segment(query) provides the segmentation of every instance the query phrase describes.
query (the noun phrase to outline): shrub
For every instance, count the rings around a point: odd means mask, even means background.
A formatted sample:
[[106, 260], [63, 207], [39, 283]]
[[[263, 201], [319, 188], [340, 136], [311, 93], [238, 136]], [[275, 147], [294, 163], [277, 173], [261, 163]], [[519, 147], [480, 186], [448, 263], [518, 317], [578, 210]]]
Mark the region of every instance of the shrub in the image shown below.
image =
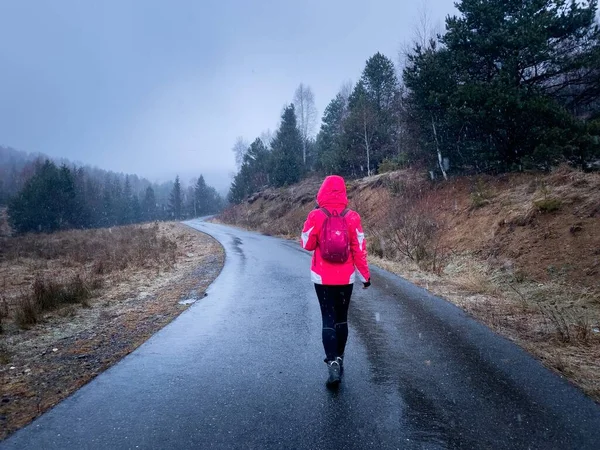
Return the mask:
[[385, 181], [385, 184], [389, 191], [392, 196], [396, 197], [400, 196], [406, 192], [408, 188], [404, 180], [396, 178], [390, 178]]
[[89, 306], [88, 300], [91, 298], [94, 289], [98, 288], [101, 284], [100, 280], [94, 279], [92, 281], [84, 280], [78, 273], [70, 281], [63, 283], [43, 279], [39, 277], [35, 279], [30, 293], [23, 296], [17, 301], [14, 319], [16, 324], [22, 328], [28, 328], [37, 323], [42, 313], [60, 308], [66, 305], [72, 305], [79, 304], [83, 306]]
[[404, 199], [393, 209], [390, 240], [397, 252], [418, 264], [422, 269], [438, 273], [442, 272], [447, 262], [448, 253], [442, 242], [444, 226], [435, 219], [435, 214], [429, 208], [426, 200], [418, 201], [414, 199]]
[[471, 202], [471, 206], [474, 208], [479, 208], [490, 204], [490, 201], [493, 196], [491, 191], [482, 179], [478, 178], [472, 191], [470, 196]]
[[539, 211], [548, 213], [556, 211], [562, 206], [561, 200], [554, 198], [546, 198], [539, 200], [535, 201], [534, 204], [538, 209]]
[[4, 297], [0, 295], [0, 332], [1, 334], [3, 330], [2, 326], [2, 322], [8, 317], [9, 313], [8, 309], [8, 305], [5, 298]]
[[562, 203], [560, 199], [551, 196], [551, 188], [547, 184], [543, 183], [540, 188], [539, 191], [543, 198], [534, 201], [535, 206], [539, 211], [548, 213], [553, 212], [557, 210], [561, 207]]
[[11, 355], [10, 351], [8, 349], [4, 344], [0, 344], [0, 365], [2, 365], [10, 363]]
[[33, 301], [29, 296], [25, 296], [18, 300], [15, 311], [14, 316], [15, 323], [21, 328], [25, 329], [29, 328], [37, 323], [39, 319], [39, 311]]
[[58, 283], [53, 281], [45, 280], [39, 278], [35, 280], [33, 287], [32, 299], [41, 312], [54, 309], [66, 304], [78, 304], [87, 305], [87, 300], [91, 297], [92, 291], [91, 286], [80, 277], [79, 273], [70, 281], [66, 283]]
[[409, 158], [406, 153], [402, 153], [392, 158], [385, 158], [378, 166], [378, 173], [382, 173], [396, 171], [404, 168], [408, 166], [410, 162]]

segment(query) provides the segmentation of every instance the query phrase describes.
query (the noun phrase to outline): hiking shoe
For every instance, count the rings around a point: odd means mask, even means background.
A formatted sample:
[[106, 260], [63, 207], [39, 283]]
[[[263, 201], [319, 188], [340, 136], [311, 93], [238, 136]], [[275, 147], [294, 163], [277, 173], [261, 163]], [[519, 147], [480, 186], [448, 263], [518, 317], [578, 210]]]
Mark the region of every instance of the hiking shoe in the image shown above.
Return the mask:
[[340, 365], [336, 358], [336, 360], [327, 363], [329, 375], [327, 382], [327, 386], [335, 386], [339, 384], [341, 380], [340, 377]]
[[342, 356], [338, 356], [336, 359], [340, 367], [340, 376], [343, 376], [344, 372], [343, 358]]

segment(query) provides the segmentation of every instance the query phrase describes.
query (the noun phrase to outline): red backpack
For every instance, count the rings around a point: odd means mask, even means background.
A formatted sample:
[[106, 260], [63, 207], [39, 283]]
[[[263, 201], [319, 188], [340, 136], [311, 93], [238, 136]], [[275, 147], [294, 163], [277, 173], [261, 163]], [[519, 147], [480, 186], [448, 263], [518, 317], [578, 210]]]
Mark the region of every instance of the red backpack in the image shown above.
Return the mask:
[[347, 223], [345, 216], [349, 211], [348, 207], [339, 214], [334, 211], [332, 215], [326, 208], [320, 208], [323, 213], [327, 216], [324, 222], [320, 233], [319, 246], [322, 258], [328, 262], [337, 263], [344, 263], [348, 260], [350, 253], [350, 242]]

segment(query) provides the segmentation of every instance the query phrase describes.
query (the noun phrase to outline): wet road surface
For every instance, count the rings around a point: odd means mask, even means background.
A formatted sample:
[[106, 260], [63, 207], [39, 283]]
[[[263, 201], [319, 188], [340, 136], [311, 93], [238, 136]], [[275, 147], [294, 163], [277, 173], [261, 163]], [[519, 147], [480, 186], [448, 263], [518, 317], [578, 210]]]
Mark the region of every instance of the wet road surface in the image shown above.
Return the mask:
[[448, 303], [384, 271], [374, 269], [372, 289], [356, 289], [350, 308], [350, 331], [344, 382], [335, 393], [326, 389], [319, 308], [309, 274], [309, 256], [296, 243], [193, 220], [187, 224], [214, 236], [224, 245], [227, 255], [225, 268], [206, 296], [129, 356], [25, 428], [0, 444], [0, 449], [202, 449], [206, 448], [283, 449], [600, 449], [600, 407], [508, 341], [502, 339]]

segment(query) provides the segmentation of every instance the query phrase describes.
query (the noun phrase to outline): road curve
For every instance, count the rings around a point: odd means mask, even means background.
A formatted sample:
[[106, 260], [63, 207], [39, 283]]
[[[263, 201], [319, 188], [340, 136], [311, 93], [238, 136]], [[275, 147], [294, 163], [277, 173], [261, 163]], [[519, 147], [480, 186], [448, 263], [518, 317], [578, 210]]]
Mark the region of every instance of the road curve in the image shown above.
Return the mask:
[[120, 362], [41, 417], [0, 444], [0, 449], [227, 449], [231, 448], [260, 449], [600, 449], [600, 407], [510, 342], [498, 336], [450, 304], [385, 271], [374, 269], [372, 290], [356, 289], [350, 308], [350, 331], [345, 379], [337, 393], [325, 389], [326, 370], [322, 358], [320, 315], [315, 293], [309, 279], [309, 255], [295, 243], [214, 224], [191, 220], [187, 225], [210, 234], [222, 243], [227, 253], [225, 267], [204, 298]]

